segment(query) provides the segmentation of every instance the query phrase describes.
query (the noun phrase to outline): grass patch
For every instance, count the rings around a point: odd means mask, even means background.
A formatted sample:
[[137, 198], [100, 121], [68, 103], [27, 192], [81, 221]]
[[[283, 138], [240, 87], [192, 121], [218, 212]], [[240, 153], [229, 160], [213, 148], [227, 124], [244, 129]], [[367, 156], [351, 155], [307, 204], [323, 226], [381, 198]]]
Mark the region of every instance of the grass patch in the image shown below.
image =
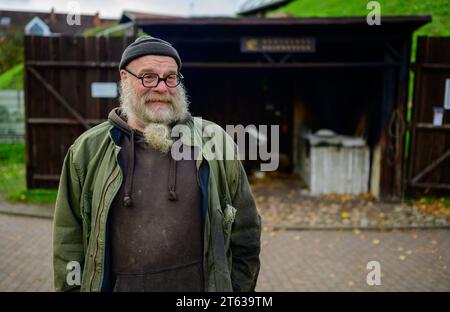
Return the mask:
[[16, 202], [43, 205], [51, 205], [55, 204], [57, 191], [56, 189], [39, 189], [27, 190], [26, 185], [26, 174], [24, 158], [25, 155], [24, 144], [0, 144], [0, 195], [10, 202]]
[[12, 144], [0, 144], [0, 164], [4, 165], [5, 164], [11, 163], [24, 164], [25, 152], [24, 148], [24, 144], [16, 144], [10, 143]]
[[23, 89], [23, 63], [20, 63], [0, 75], [0, 90], [19, 90]]

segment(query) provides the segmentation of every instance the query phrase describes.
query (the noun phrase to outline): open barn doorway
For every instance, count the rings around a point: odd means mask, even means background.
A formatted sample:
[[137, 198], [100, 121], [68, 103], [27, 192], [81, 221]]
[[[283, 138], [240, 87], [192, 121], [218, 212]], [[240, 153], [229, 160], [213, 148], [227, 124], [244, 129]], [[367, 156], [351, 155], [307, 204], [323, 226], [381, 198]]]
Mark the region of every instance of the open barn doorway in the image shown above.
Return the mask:
[[[292, 119], [294, 99], [294, 90], [293, 71], [288, 71], [260, 69], [251, 70], [241, 69], [222, 69], [220, 70], [185, 71], [185, 76], [190, 77], [185, 82], [190, 96], [191, 108], [193, 115], [202, 117], [217, 123], [225, 129], [227, 125], [242, 125], [246, 127], [254, 124], [258, 130], [260, 125], [279, 125], [279, 149], [277, 153], [280, 160], [278, 169], [285, 172], [291, 172], [293, 163], [292, 154], [292, 140], [293, 136]], [[251, 171], [259, 169], [259, 161], [245, 161], [246, 167]], [[267, 134], [269, 148], [271, 145], [270, 128]]]

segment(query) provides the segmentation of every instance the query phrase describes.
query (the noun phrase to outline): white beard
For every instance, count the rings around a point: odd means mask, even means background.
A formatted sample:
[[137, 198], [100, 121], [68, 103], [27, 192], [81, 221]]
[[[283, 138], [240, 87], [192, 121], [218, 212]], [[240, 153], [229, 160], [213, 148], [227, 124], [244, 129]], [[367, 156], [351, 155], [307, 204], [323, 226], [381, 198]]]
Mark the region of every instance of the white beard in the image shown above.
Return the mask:
[[171, 139], [170, 135], [171, 129], [166, 124], [158, 123], [149, 123], [145, 128], [143, 134], [146, 142], [155, 149], [165, 154], [169, 152], [172, 146], [174, 141]]
[[[147, 94], [141, 97], [134, 92], [131, 82], [127, 80], [121, 80], [121, 89], [120, 100], [122, 111], [128, 118], [132, 118], [144, 129], [143, 133], [146, 141], [150, 146], [163, 153], [167, 153], [170, 149], [173, 143], [170, 134], [171, 130], [169, 126], [171, 123], [184, 118], [189, 114], [188, 109], [188, 102], [184, 86], [180, 84], [177, 88], [174, 96], [168, 95]], [[160, 101], [168, 103], [163, 107], [152, 108], [146, 105], [146, 101]]]

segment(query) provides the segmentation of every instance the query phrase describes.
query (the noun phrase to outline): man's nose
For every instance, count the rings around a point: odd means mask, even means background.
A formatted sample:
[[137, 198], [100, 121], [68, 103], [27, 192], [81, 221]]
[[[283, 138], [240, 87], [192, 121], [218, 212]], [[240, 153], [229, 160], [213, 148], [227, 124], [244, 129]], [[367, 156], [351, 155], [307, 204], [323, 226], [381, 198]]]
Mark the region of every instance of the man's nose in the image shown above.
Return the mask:
[[153, 88], [152, 87], [152, 91], [159, 92], [159, 93], [163, 93], [168, 91], [168, 88], [164, 81], [160, 80], [158, 84], [158, 85]]

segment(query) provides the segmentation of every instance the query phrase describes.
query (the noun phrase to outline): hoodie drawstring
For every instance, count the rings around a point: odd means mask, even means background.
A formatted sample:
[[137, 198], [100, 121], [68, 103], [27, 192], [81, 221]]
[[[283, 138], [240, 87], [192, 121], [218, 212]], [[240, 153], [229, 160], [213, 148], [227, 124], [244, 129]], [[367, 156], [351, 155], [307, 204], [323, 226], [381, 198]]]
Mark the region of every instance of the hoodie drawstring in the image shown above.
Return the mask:
[[132, 187], [132, 182], [134, 174], [134, 144], [135, 146], [134, 137], [135, 131], [133, 128], [131, 131], [131, 146], [130, 153], [128, 161], [128, 170], [125, 183], [125, 187], [124, 204], [125, 207], [131, 207], [133, 206], [132, 197], [131, 199]]
[[168, 195], [168, 199], [171, 201], [175, 201], [177, 200], [176, 187], [176, 177], [177, 165], [177, 161], [171, 157], [170, 156], [170, 161], [168, 179], [168, 191], [169, 191]]

